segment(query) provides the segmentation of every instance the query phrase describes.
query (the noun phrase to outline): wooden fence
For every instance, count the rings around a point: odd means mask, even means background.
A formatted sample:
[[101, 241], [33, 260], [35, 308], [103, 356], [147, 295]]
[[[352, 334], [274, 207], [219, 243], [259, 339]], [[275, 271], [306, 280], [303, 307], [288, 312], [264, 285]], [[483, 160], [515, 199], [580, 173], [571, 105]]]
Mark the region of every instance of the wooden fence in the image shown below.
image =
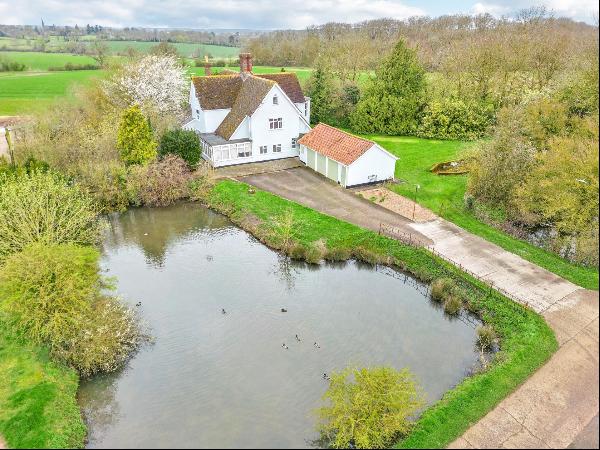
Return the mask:
[[384, 223], [380, 223], [379, 231], [379, 235], [386, 236], [399, 241], [407, 245], [417, 248], [424, 248], [428, 250], [435, 256], [448, 262], [479, 281], [486, 286], [491, 293], [493, 289], [508, 298], [528, 308], [530, 303], [517, 297], [513, 294], [500, 287], [494, 285], [494, 282], [484, 278], [468, 269], [460, 263], [445, 255], [436, 250], [433, 244], [429, 244], [420, 239], [416, 236], [406, 232], [397, 227]]

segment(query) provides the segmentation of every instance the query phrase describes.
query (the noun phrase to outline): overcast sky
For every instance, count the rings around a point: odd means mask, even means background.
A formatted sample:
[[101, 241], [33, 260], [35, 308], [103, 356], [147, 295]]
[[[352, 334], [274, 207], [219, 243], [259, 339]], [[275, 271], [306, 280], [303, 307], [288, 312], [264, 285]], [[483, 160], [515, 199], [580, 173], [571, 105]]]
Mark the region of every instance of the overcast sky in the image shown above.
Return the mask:
[[508, 15], [522, 8], [544, 4], [558, 16], [564, 16], [595, 24], [598, 8], [597, 0], [440, 0], [214, 0], [210, 1], [204, 0], [0, 0], [0, 24], [39, 24], [42, 17], [46, 24], [76, 25], [95, 24], [118, 27], [132, 26], [155, 27], [253, 29], [303, 28], [309, 25], [333, 21], [344, 22], [356, 22], [368, 19], [387, 17], [402, 19], [417, 15], [439, 16], [444, 14], [463, 13], [469, 14], [487, 12], [497, 16]]

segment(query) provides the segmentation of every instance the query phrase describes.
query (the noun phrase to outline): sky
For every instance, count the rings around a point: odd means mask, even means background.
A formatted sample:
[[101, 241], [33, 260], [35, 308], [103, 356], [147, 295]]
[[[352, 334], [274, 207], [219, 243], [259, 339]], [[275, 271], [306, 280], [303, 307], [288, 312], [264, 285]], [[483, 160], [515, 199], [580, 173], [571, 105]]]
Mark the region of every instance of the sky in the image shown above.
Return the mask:
[[386, 17], [401, 19], [419, 15], [438, 16], [446, 14], [464, 13], [468, 14], [487, 13], [497, 16], [509, 15], [523, 8], [544, 5], [556, 15], [595, 24], [598, 16], [597, 0], [393, 0], [169, 0], [0, 0], [0, 24], [39, 24], [42, 17], [46, 24], [75, 25], [96, 24], [115, 27], [135, 26], [142, 27], [160, 27], [210, 29], [299, 29], [332, 21], [343, 22], [357, 22], [365, 20]]

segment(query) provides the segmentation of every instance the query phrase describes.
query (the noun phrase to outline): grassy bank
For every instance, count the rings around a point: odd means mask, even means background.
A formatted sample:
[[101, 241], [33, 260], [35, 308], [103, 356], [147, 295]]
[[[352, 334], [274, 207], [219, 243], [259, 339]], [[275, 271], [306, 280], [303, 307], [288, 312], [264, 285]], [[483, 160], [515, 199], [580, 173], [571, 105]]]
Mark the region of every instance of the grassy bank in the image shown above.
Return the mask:
[[460, 154], [472, 144], [458, 141], [443, 141], [404, 137], [380, 136], [374, 135], [369, 137], [400, 158], [396, 167], [396, 177], [408, 183], [392, 186], [393, 190], [411, 199], [415, 199], [415, 186], [421, 185], [417, 195], [417, 202], [430, 209], [437, 214], [465, 229], [519, 256], [584, 288], [598, 290], [599, 278], [597, 270], [573, 264], [555, 254], [513, 237], [477, 219], [473, 213], [465, 209], [463, 199], [467, 185], [467, 176], [439, 176], [428, 171], [434, 163], [460, 158]]
[[443, 447], [459, 436], [473, 423], [490, 411], [495, 405], [509, 394], [548, 359], [558, 347], [553, 333], [540, 316], [493, 291], [423, 249], [416, 249], [363, 229], [262, 191], [250, 193], [246, 184], [223, 180], [213, 188], [206, 200], [211, 207], [227, 215], [236, 223], [252, 233], [267, 245], [299, 257], [339, 259], [354, 257], [368, 261], [390, 264], [410, 272], [422, 281], [430, 281], [442, 277], [451, 277], [464, 289], [469, 309], [478, 313], [484, 321], [493, 326], [501, 338], [502, 348], [488, 370], [468, 378], [446, 394], [443, 399], [426, 410], [409, 436], [397, 446], [422, 448]]
[[20, 343], [8, 337], [4, 329], [0, 326], [0, 402], [0, 432], [10, 448], [83, 448], [86, 431], [76, 399], [78, 384], [78, 377], [75, 371], [66, 368], [50, 361], [46, 352], [41, 348]]

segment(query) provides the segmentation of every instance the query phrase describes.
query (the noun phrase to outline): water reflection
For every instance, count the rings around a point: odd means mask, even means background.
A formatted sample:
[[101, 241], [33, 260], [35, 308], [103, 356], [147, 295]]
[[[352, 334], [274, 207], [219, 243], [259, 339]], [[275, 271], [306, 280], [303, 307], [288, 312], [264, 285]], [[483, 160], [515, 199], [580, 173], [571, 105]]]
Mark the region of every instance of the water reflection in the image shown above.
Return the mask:
[[139, 352], [124, 372], [83, 382], [79, 397], [90, 426], [90, 447], [137, 447], [288, 448], [308, 447], [316, 438], [313, 412], [327, 386], [321, 375], [349, 366], [387, 365], [412, 368], [432, 402], [461, 380], [477, 360], [474, 328], [459, 320], [452, 321], [427, 301], [427, 288], [410, 277], [385, 268], [355, 262], [309, 265], [283, 258], [228, 222], [225, 218], [192, 203], [160, 209], [137, 209], [111, 218], [111, 233], [106, 237], [103, 267], [118, 278], [118, 292], [133, 303], [142, 301], [141, 313], [151, 328], [156, 343]]
[[221, 230], [231, 227], [231, 223], [223, 216], [192, 203], [180, 203], [162, 208], [132, 208], [124, 214], [115, 213], [108, 215], [109, 229], [104, 241], [104, 247], [108, 251], [129, 245], [134, 245], [142, 249], [147, 262], [157, 267], [162, 266], [169, 246], [175, 242], [188, 238], [198, 232], [207, 231]]

